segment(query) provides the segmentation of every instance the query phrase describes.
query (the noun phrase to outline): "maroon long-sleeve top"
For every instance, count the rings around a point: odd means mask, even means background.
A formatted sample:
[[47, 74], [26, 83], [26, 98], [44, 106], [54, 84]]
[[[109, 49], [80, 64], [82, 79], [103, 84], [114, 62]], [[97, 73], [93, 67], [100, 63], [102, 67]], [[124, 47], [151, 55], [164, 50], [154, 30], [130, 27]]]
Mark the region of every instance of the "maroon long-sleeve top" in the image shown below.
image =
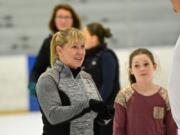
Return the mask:
[[177, 127], [172, 117], [167, 92], [164, 88], [160, 88], [158, 92], [150, 96], [145, 96], [132, 89], [132, 88], [133, 87], [129, 86], [128, 87], [120, 91], [117, 96], [115, 102], [115, 114], [113, 128], [113, 135], [177, 135]]

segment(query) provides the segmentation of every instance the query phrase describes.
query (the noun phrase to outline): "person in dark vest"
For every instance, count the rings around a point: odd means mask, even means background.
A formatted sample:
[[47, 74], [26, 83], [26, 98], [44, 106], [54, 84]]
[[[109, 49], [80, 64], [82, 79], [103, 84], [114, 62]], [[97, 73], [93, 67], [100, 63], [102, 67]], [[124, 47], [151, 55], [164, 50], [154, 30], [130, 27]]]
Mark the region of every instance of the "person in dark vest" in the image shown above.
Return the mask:
[[39, 78], [36, 86], [36, 92], [42, 115], [43, 127], [43, 135], [94, 135], [93, 128], [93, 124], [94, 120], [98, 114], [104, 121], [109, 121], [112, 117], [111, 113], [113, 109], [109, 109], [103, 102], [101, 97], [91, 76], [87, 73], [81, 68], [85, 55], [85, 45], [86, 39], [82, 31], [74, 28], [68, 28], [58, 32], [54, 34], [51, 41], [50, 50], [50, 56], [51, 68], [42, 74]]
[[35, 87], [38, 79], [41, 74], [46, 71], [47, 68], [50, 67], [50, 42], [53, 34], [60, 30], [62, 30], [66, 28], [73, 27], [79, 29], [81, 28], [81, 23], [80, 18], [75, 11], [70, 5], [66, 4], [58, 4], [54, 7], [49, 23], [49, 28], [51, 32], [43, 42], [43, 43], [40, 49], [35, 62], [31, 73], [29, 79], [28, 89], [29, 89], [31, 95], [35, 95]]
[[[86, 54], [85, 59], [83, 65], [85, 69], [84, 70], [90, 74], [95, 82], [98, 89], [102, 98], [104, 103], [109, 106], [113, 107], [115, 97], [117, 93], [120, 88], [119, 75], [119, 68], [118, 59], [113, 51], [107, 47], [107, 43], [105, 42], [105, 38], [107, 38], [111, 37], [111, 34], [110, 29], [104, 27], [102, 24], [94, 22], [89, 24], [84, 28], [84, 32], [86, 36], [88, 41], [86, 45]], [[97, 117], [94, 122], [94, 131], [95, 135], [112, 135], [112, 121], [111, 121], [107, 124], [102, 123], [98, 116]]]

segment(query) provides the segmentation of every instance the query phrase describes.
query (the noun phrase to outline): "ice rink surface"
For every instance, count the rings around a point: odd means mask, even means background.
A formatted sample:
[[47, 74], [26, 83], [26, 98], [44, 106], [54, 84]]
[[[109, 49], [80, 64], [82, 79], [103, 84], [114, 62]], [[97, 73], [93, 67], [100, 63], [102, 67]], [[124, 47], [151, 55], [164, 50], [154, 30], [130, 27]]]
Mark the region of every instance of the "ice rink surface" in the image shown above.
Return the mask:
[[[36, 113], [30, 113], [14, 115], [10, 115], [0, 116], [0, 135], [42, 135], [42, 131], [41, 114], [38, 112], [34, 112]], [[180, 131], [179, 130], [179, 135], [180, 135]]]
[[27, 113], [23, 114], [9, 115], [0, 116], [0, 135], [42, 135], [42, 129], [41, 114], [38, 112], [34, 113]]

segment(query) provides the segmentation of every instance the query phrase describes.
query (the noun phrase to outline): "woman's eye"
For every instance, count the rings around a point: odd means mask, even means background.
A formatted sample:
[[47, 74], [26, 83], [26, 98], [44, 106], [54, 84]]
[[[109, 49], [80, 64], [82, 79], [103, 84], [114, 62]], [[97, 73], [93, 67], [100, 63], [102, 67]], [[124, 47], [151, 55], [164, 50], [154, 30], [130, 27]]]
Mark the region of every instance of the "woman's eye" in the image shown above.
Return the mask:
[[85, 47], [85, 45], [81, 45], [81, 48], [84, 49]]
[[72, 46], [72, 48], [77, 48], [77, 46]]
[[138, 68], [140, 66], [138, 65], [134, 65], [135, 68]]
[[149, 63], [145, 63], [144, 66], [149, 66]]

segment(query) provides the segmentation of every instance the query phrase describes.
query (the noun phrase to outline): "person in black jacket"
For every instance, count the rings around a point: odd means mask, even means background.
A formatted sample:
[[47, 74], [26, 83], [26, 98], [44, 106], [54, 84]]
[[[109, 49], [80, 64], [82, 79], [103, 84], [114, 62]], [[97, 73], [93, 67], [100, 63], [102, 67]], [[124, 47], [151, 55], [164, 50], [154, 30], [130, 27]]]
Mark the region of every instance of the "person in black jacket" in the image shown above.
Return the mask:
[[48, 37], [44, 40], [42, 45], [38, 54], [35, 62], [31, 73], [30, 75], [28, 87], [29, 90], [31, 95], [35, 95], [35, 87], [38, 79], [41, 74], [46, 71], [47, 68], [50, 67], [50, 43], [52, 36], [52, 34], [60, 30], [62, 30], [69, 27], [73, 27], [79, 29], [81, 28], [81, 22], [79, 17], [72, 7], [70, 5], [64, 4], [59, 4], [55, 6], [50, 19], [49, 24], [49, 28], [51, 32]]
[[[106, 36], [107, 38], [111, 37], [111, 34], [110, 29], [104, 28], [102, 24], [98, 23], [90, 23], [92, 24], [88, 24], [84, 31], [88, 41], [86, 45], [86, 54], [85, 59], [83, 65], [85, 67], [85, 71], [91, 74], [92, 77], [95, 82], [98, 89], [102, 97], [103, 101], [106, 105], [113, 106], [115, 97], [120, 88], [119, 77], [119, 67], [118, 60], [115, 54], [112, 50], [108, 48], [106, 43], [105, 40]], [[94, 129], [95, 135], [112, 135], [112, 121], [108, 124], [106, 125], [100, 122], [100, 120], [98, 116], [94, 122]]]

